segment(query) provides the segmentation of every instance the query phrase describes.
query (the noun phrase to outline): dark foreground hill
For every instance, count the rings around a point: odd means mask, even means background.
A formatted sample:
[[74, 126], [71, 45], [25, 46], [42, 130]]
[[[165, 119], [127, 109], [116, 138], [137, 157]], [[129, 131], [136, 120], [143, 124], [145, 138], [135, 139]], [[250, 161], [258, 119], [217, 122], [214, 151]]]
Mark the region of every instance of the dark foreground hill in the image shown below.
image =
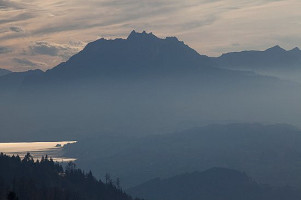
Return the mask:
[[258, 184], [245, 174], [238, 171], [224, 168], [214, 168], [201, 172], [188, 173], [165, 179], [154, 179], [128, 190], [128, 192], [134, 196], [138, 196], [152, 200], [297, 200], [301, 198], [301, 192], [288, 187], [280, 188], [275, 188]]
[[[22, 160], [18, 157], [11, 157], [1, 154], [0, 157], [0, 200], [10, 199], [29, 200], [100, 200], [98, 199], [107, 200], [132, 200], [132, 198], [126, 194], [119, 188], [119, 183], [115, 186], [110, 178], [104, 183], [94, 177], [91, 172], [85, 174], [81, 169], [76, 169], [74, 164], [69, 163], [64, 171], [62, 166], [54, 162], [50, 159], [44, 158], [40, 161], [35, 162], [29, 154]], [[9, 193], [10, 198], [7, 197]]]

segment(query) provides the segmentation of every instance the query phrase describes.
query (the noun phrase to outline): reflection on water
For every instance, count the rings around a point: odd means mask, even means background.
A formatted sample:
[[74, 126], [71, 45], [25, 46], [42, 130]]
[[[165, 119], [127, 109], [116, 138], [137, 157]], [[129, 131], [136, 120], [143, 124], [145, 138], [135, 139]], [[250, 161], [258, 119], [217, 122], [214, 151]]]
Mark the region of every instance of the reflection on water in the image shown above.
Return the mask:
[[48, 157], [53, 159], [54, 161], [63, 162], [75, 161], [77, 159], [73, 158], [67, 158], [63, 156], [63, 146], [67, 144], [75, 143], [78, 141], [61, 141], [59, 142], [32, 142], [10, 143], [0, 143], [0, 152], [2, 152], [8, 155], [19, 155], [22, 159], [26, 153], [30, 153], [34, 158], [35, 159], [41, 159], [42, 156], [48, 155]]

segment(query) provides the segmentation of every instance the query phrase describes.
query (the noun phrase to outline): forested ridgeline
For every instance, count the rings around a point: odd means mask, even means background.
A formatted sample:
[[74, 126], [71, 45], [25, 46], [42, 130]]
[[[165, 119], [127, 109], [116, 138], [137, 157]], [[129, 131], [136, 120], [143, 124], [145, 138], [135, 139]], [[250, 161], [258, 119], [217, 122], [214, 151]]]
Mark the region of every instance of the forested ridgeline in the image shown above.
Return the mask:
[[96, 199], [109, 200], [131, 200], [133, 199], [121, 190], [119, 180], [113, 182], [107, 174], [105, 183], [100, 180], [98, 180], [93, 176], [91, 172], [86, 173], [80, 169], [77, 169], [74, 163], [68, 163], [64, 169], [60, 164], [55, 162], [47, 157], [43, 158], [40, 160], [34, 161], [31, 155], [27, 154], [22, 160], [19, 156], [8, 156], [1, 153], [0, 158], [0, 200], [8, 199], [31, 200], [85, 200], [87, 199], [92, 200]]

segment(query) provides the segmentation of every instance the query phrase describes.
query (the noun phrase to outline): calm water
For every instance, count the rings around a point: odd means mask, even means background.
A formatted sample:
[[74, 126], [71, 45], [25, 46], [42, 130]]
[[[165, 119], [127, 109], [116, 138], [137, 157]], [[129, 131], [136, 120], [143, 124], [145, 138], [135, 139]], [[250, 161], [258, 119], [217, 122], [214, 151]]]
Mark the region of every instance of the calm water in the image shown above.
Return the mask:
[[48, 155], [48, 157], [50, 157], [54, 160], [60, 162], [65, 162], [74, 161], [77, 159], [73, 158], [68, 158], [63, 156], [63, 146], [67, 144], [75, 143], [78, 141], [61, 141], [57, 142], [31, 142], [9, 143], [0, 143], [0, 152], [2, 152], [8, 155], [18, 155], [22, 158], [26, 154], [29, 152], [34, 158], [35, 159], [41, 159], [42, 156]]

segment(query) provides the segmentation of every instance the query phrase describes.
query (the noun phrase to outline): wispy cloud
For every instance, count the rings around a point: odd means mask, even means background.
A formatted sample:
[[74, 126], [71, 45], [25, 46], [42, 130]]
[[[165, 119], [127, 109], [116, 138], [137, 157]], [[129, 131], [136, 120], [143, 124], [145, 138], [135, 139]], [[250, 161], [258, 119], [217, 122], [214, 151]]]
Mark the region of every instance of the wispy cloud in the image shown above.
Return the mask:
[[8, 28], [13, 32], [23, 32], [23, 29], [20, 27], [13, 26]]
[[[175, 35], [203, 54], [218, 55], [226, 51], [235, 51], [245, 49], [263, 49], [278, 44], [287, 48], [293, 46], [301, 46], [301, 38], [297, 36], [301, 29], [300, 23], [301, 15], [301, 2], [297, 0], [259, 0], [255, 1], [245, 0], [138, 0], [74, 0], [70, 1], [54, 0], [47, 0], [43, 1], [37, 0], [0, 0], [0, 31], [0, 39], [1, 45], [11, 47], [14, 53], [13, 57], [23, 56], [25, 51], [29, 60], [35, 60], [47, 63], [44, 67], [49, 68], [65, 60], [80, 49], [87, 42], [94, 40], [99, 37], [125, 37], [133, 29], [151, 31], [162, 37]], [[6, 57], [1, 53], [0, 59], [4, 62], [0, 63], [0, 67], [7, 67], [12, 57]], [[77, 42], [82, 45], [74, 46]], [[294, 41], [287, 39], [294, 37]], [[14, 63], [10, 63], [12, 69]]]
[[4, 54], [8, 53], [12, 51], [9, 47], [1, 46], [0, 47], [0, 54]]
[[0, 10], [15, 9], [20, 9], [22, 8], [21, 4], [22, 5], [21, 3], [17, 3], [13, 1], [9, 0], [0, 0]]
[[29, 53], [33, 55], [41, 55], [56, 56], [64, 58], [62, 59], [66, 59], [68, 58], [79, 51], [83, 46], [83, 43], [79, 42], [69, 42], [69, 45], [62, 45], [51, 43], [50, 43], [43, 41], [37, 41], [39, 42], [35, 42], [33, 45], [29, 46]]
[[39, 66], [39, 64], [29, 60], [25, 58], [14, 58], [13, 61], [22, 66], [29, 67], [33, 67], [35, 68]]

